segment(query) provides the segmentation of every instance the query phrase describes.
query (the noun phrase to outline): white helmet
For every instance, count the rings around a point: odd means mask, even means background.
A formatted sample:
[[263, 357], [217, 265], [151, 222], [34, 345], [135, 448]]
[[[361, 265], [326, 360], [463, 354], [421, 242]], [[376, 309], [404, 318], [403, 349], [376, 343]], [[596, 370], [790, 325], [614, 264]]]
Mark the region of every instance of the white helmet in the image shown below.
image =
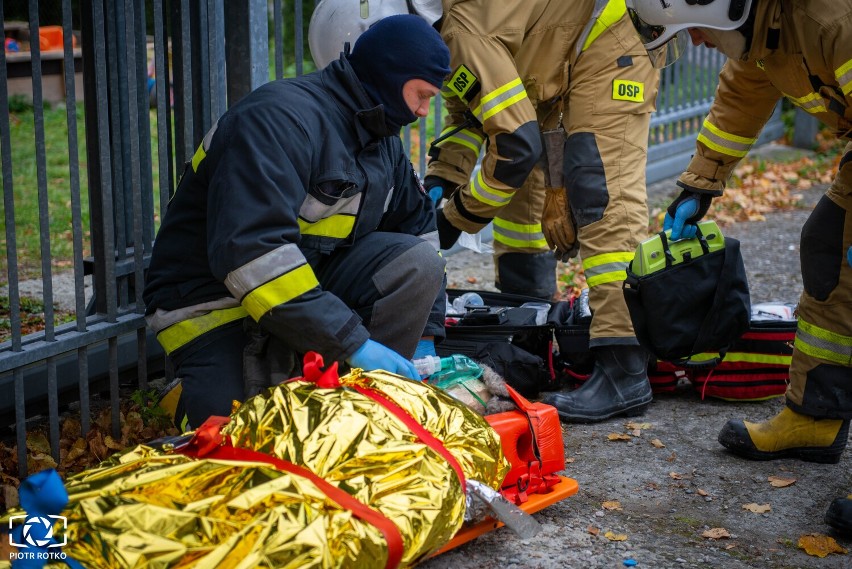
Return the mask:
[[375, 22], [385, 17], [402, 14], [415, 14], [422, 17], [432, 26], [442, 15], [441, 0], [321, 0], [314, 10], [309, 25], [308, 39], [311, 55], [318, 69], [324, 67], [334, 60], [338, 58], [347, 41], [352, 46], [360, 35]]
[[[668, 51], [665, 66], [671, 63], [687, 48], [687, 28], [709, 28], [721, 30], [734, 30], [744, 24], [749, 15], [752, 0], [626, 0], [628, 11], [645, 47], [653, 59], [661, 56], [664, 51]], [[675, 41], [666, 46], [674, 37]]]

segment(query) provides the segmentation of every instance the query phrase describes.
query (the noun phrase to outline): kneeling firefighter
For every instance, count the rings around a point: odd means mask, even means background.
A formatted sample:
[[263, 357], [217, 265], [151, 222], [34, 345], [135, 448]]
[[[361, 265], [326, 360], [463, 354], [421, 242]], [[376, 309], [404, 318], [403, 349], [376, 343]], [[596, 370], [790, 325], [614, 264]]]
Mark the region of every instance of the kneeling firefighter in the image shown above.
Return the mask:
[[[595, 421], [626, 413], [640, 413], [653, 399], [647, 375], [647, 355], [636, 339], [621, 288], [627, 266], [639, 242], [647, 236], [648, 214], [646, 202], [645, 171], [650, 114], [654, 110], [658, 79], [655, 66], [673, 62], [686, 41], [667, 42], [650, 54], [641, 42], [631, 0], [581, 0], [569, 2], [538, 0], [487, 1], [322, 0], [311, 22], [312, 45], [331, 43], [334, 51], [356, 31], [390, 11], [416, 11], [437, 27], [450, 50], [452, 74], [441, 91], [447, 113], [445, 128], [433, 144], [425, 184], [429, 190], [448, 199], [438, 211], [438, 229], [443, 250], [452, 246], [463, 231], [474, 234], [493, 222], [498, 287], [503, 291], [551, 298], [555, 291], [555, 257], [566, 261], [579, 250], [588, 283], [592, 319], [590, 345], [596, 356], [594, 374], [575, 392], [549, 394], [545, 401], [555, 406], [564, 421]], [[356, 9], [368, 5], [368, 16]]]
[[210, 415], [230, 415], [232, 401], [246, 398], [245, 383], [271, 383], [290, 377], [288, 367], [307, 351], [320, 352], [327, 361], [341, 361], [366, 370], [383, 369], [416, 379], [420, 377], [409, 359], [419, 350], [434, 355], [432, 340], [444, 338], [445, 298], [444, 260], [439, 255], [434, 208], [406, 155], [399, 134], [402, 126], [426, 114], [449, 69], [449, 53], [438, 33], [418, 17], [405, 15], [386, 19], [361, 36], [352, 49], [319, 72], [265, 84], [231, 107], [206, 135], [186, 169], [157, 235], [144, 292], [148, 321], [174, 364], [189, 424], [197, 427]]
[[[686, 30], [695, 44], [718, 49], [729, 58], [722, 70], [716, 96], [697, 139], [695, 155], [677, 183], [682, 192], [669, 207], [664, 226], [672, 230], [672, 239], [695, 234], [695, 223], [705, 215], [713, 198], [722, 194], [731, 171], [752, 146], [782, 96], [824, 123], [841, 139], [852, 140], [852, 0], [721, 0], [709, 3], [665, 3], [647, 0], [637, 12], [662, 41], [676, 32]], [[852, 141], [845, 146], [836, 177], [803, 226], [800, 245], [803, 291], [797, 308], [798, 322], [785, 407], [776, 417], [757, 423], [736, 419], [728, 421], [719, 434], [719, 442], [734, 454], [753, 461], [791, 458], [820, 463], [838, 463], [847, 444], [852, 408], [852, 268], [846, 258], [852, 239]], [[825, 521], [837, 529], [852, 534], [852, 499], [840, 498], [829, 507]], [[735, 15], [738, 25], [730, 30], [726, 24]]]

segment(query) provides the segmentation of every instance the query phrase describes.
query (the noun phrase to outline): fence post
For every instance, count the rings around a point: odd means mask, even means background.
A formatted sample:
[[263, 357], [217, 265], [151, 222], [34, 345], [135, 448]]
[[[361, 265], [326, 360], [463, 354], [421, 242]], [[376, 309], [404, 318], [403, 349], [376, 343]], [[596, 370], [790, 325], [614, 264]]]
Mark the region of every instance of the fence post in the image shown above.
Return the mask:
[[819, 130], [819, 121], [813, 116], [797, 107], [795, 111], [793, 138], [793, 146], [800, 148], [813, 149], [816, 142], [816, 136]]
[[232, 105], [254, 89], [269, 81], [268, 27], [267, 0], [245, 0], [245, 2], [225, 2], [225, 22], [226, 50], [225, 57], [228, 71], [227, 90], [228, 106]]

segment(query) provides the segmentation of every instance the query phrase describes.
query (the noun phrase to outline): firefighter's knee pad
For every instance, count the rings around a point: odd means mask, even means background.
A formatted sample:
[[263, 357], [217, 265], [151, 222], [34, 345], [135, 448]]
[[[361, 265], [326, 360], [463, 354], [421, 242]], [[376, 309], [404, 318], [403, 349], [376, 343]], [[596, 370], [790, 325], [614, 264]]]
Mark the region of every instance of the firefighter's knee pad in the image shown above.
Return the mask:
[[841, 270], [845, 257], [846, 249], [843, 242], [844, 226], [846, 211], [830, 199], [823, 196], [803, 227], [801, 237], [802, 276], [805, 291], [818, 301], [825, 301], [838, 284]]
[[551, 251], [540, 253], [523, 253], [517, 252], [501, 254], [497, 260], [497, 288], [504, 293], [520, 294], [550, 300], [556, 292], [556, 259]]

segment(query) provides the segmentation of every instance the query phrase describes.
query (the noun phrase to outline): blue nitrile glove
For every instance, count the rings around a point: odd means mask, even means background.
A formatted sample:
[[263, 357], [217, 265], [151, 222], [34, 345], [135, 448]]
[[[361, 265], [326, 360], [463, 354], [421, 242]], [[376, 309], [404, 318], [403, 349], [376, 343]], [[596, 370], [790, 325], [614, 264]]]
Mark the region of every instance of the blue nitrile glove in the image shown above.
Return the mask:
[[437, 356], [435, 348], [434, 339], [430, 338], [422, 338], [418, 342], [415, 352], [412, 359], [419, 359], [428, 356]]
[[696, 223], [704, 217], [708, 210], [713, 197], [709, 194], [698, 193], [684, 189], [678, 197], [668, 206], [663, 225], [664, 230], [671, 230], [671, 240], [687, 239], [695, 237], [697, 230]]
[[356, 367], [368, 371], [380, 369], [416, 380], [420, 377], [414, 365], [396, 352], [375, 341], [369, 339], [345, 361], [352, 367]]
[[436, 206], [440, 203], [440, 201], [443, 197], [444, 190], [442, 186], [437, 185], [432, 187], [428, 190], [428, 194]]
[[852, 247], [851, 245], [847, 251], [847, 261], [850, 266], [852, 266]]

